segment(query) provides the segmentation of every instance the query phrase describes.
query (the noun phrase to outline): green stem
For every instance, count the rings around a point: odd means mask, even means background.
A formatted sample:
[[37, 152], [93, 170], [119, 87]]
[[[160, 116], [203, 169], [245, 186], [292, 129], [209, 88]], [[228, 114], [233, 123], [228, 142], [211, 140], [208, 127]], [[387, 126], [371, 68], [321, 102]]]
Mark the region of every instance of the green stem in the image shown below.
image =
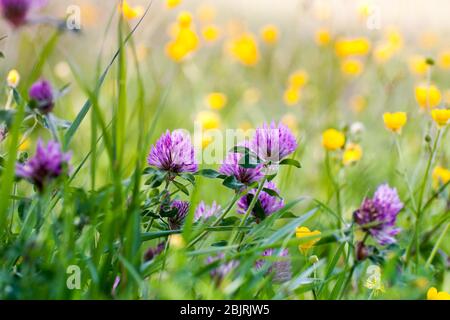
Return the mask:
[[440, 245], [443, 240], [445, 235], [447, 232], [450, 225], [450, 223], [447, 223], [439, 237], [429, 257], [426, 262], [425, 267], [426, 268], [428, 268], [430, 265]]

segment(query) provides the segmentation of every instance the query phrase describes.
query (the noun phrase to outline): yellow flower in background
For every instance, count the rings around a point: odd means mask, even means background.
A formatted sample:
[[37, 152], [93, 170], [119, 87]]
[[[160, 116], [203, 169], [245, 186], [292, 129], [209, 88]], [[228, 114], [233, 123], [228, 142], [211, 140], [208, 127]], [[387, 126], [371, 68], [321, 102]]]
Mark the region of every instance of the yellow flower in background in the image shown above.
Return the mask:
[[238, 36], [231, 40], [228, 44], [228, 48], [231, 55], [238, 61], [242, 64], [246, 66], [253, 66], [257, 64], [259, 60], [259, 55], [260, 57], [258, 45], [254, 35], [250, 33], [244, 33]]
[[218, 40], [220, 36], [220, 32], [221, 32], [218, 26], [211, 24], [212, 25], [208, 25], [202, 28], [202, 35], [205, 41], [208, 42], [214, 42]]
[[[301, 239], [301, 238], [317, 236], [321, 234], [322, 233], [318, 230], [311, 231], [309, 228], [302, 226], [296, 228], [296, 238]], [[316, 244], [320, 239], [320, 237], [318, 237], [310, 240], [299, 245], [299, 250], [304, 254]]]
[[447, 50], [440, 52], [438, 58], [438, 64], [442, 69], [449, 70], [450, 68], [450, 50]]
[[430, 66], [427, 62], [425, 57], [418, 55], [413, 55], [408, 59], [408, 63], [410, 71], [415, 75], [423, 76], [427, 73], [430, 67]]
[[316, 30], [314, 38], [315, 41], [318, 46], [327, 46], [331, 41], [331, 35], [329, 29], [323, 27]]
[[427, 295], [427, 300], [450, 300], [450, 294], [446, 292], [442, 291], [440, 292], [439, 293], [435, 287], [432, 287], [428, 290]]
[[397, 28], [393, 27], [389, 27], [386, 31], [385, 35], [387, 42], [391, 47], [394, 52], [398, 52], [403, 46], [404, 41], [403, 40], [403, 36], [399, 30]]
[[19, 141], [21, 141], [19, 145], [18, 150], [23, 152], [28, 150], [31, 144], [31, 142], [30, 138], [24, 138], [23, 140], [23, 138]]
[[71, 76], [71, 69], [68, 63], [64, 61], [61, 61], [57, 63], [54, 68], [54, 72], [58, 78], [66, 80]]
[[217, 113], [210, 111], [204, 110], [206, 111], [201, 111], [197, 114], [196, 119], [204, 130], [216, 129], [220, 127], [221, 120], [219, 115]]
[[449, 122], [450, 118], [450, 109], [434, 109], [432, 110], [431, 111], [431, 115], [433, 119], [438, 126], [438, 127], [442, 127], [446, 126]]
[[288, 87], [296, 89], [300, 89], [304, 87], [307, 83], [309, 81], [309, 77], [308, 73], [304, 70], [300, 69], [291, 74], [288, 80]]
[[173, 40], [166, 45], [166, 54], [173, 60], [177, 62], [181, 61], [189, 54], [195, 51], [198, 47], [199, 40], [197, 34], [192, 29], [188, 28], [180, 29], [178, 36]]
[[14, 69], [13, 69], [11, 70], [10, 70], [7, 76], [7, 85], [11, 88], [15, 88], [19, 85], [20, 79], [20, 75], [18, 71]]
[[431, 49], [435, 47], [438, 44], [439, 40], [439, 36], [434, 32], [425, 32], [421, 34], [419, 40], [419, 46], [423, 48], [424, 49]]
[[181, 4], [181, 0], [166, 0], [166, 4], [167, 8], [172, 9], [176, 7]]
[[298, 129], [298, 120], [294, 113], [287, 113], [281, 118], [281, 122], [288, 127], [291, 131], [296, 132]]
[[141, 18], [144, 13], [144, 8], [141, 6], [130, 6], [126, 0], [123, 0], [122, 4], [119, 8], [123, 15], [125, 19], [130, 20]]
[[191, 13], [187, 11], [182, 11], [184, 12], [180, 12], [177, 18], [178, 25], [182, 28], [189, 28], [191, 25], [193, 19]]
[[274, 25], [272, 25], [270, 24], [263, 27], [260, 32], [260, 36], [264, 43], [271, 45], [276, 43], [278, 40], [279, 36], [279, 32], [278, 28]]
[[364, 67], [361, 61], [360, 61], [356, 59], [344, 59], [341, 63], [341, 72], [346, 76], [350, 78], [356, 77], [360, 75], [363, 71]]
[[214, 20], [217, 14], [216, 9], [214, 6], [208, 4], [204, 4], [200, 6], [199, 6], [196, 12], [198, 18], [202, 23], [207, 24], [212, 23]]
[[415, 88], [415, 96], [416, 100], [420, 107], [424, 109], [427, 108], [433, 108], [437, 106], [441, 101], [441, 93], [439, 89], [434, 85], [429, 85], [423, 84], [421, 85], [417, 85]]
[[370, 50], [371, 46], [370, 41], [366, 38], [360, 37], [358, 38], [341, 38], [336, 41], [335, 46], [335, 50], [338, 57], [359, 56], [364, 56], [368, 54]]
[[433, 171], [432, 174], [433, 186], [435, 189], [439, 187], [440, 184], [444, 184], [443, 185], [447, 184], [450, 180], [450, 170], [441, 166], [436, 166]]
[[210, 145], [214, 140], [212, 136], [206, 133], [204, 135], [203, 133], [201, 144], [202, 149], [204, 149]]
[[247, 121], [243, 121], [239, 123], [238, 128], [242, 130], [247, 131], [251, 129], [253, 129], [253, 124], [252, 126], [251, 122]]
[[357, 12], [360, 18], [360, 19], [364, 20], [368, 18], [370, 14], [370, 3], [365, 1], [358, 4], [357, 8]]
[[356, 95], [352, 97], [351, 96], [350, 103], [351, 108], [354, 112], [358, 113], [362, 112], [367, 106], [367, 98], [361, 95]]
[[445, 104], [450, 105], [450, 89], [449, 89], [445, 91], [444, 94], [444, 103], [447, 103]]
[[332, 151], [340, 149], [344, 146], [345, 142], [345, 136], [342, 132], [335, 129], [327, 129], [327, 130], [323, 132], [322, 139], [322, 144], [327, 150]]
[[293, 106], [299, 103], [299, 102], [301, 98], [301, 94], [300, 89], [298, 89], [294, 87], [288, 87], [284, 92], [283, 96], [283, 100], [286, 105], [289, 106]]
[[214, 110], [220, 110], [224, 108], [227, 102], [227, 96], [224, 94], [220, 92], [213, 92], [209, 94], [208, 94], [206, 98], [207, 103], [209, 107], [210, 108]]
[[395, 51], [391, 45], [387, 43], [381, 43], [375, 47], [373, 53], [375, 60], [379, 63], [384, 63], [390, 60], [395, 53]]
[[383, 114], [383, 118], [384, 122], [386, 128], [392, 131], [397, 133], [401, 133], [402, 127], [406, 124], [407, 120], [407, 114], [404, 112], [400, 112], [390, 113], [388, 112]]
[[342, 161], [345, 166], [350, 165], [355, 163], [361, 160], [363, 153], [363, 151], [360, 145], [352, 143], [349, 143], [346, 147], [344, 151]]

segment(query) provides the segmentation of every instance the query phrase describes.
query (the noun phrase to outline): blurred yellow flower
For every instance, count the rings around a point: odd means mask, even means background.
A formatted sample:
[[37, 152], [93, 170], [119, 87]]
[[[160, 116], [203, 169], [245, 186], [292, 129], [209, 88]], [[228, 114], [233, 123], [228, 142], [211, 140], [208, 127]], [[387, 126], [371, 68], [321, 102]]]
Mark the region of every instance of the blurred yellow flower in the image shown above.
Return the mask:
[[298, 128], [298, 120], [296, 116], [292, 113], [288, 113], [282, 116], [284, 117], [281, 118], [281, 122], [288, 127], [291, 131], [296, 132]]
[[442, 69], [449, 70], [450, 68], [450, 50], [447, 50], [440, 52], [438, 58], [438, 64]]
[[439, 293], [435, 287], [432, 287], [428, 290], [427, 295], [427, 300], [450, 300], [450, 294], [446, 292], [442, 291], [440, 292]]
[[274, 25], [272, 25], [271, 24], [263, 27], [260, 32], [261, 39], [267, 44], [271, 45], [276, 43], [278, 40], [279, 36], [279, 32], [278, 28]]
[[314, 39], [317, 45], [320, 46], [327, 46], [331, 41], [331, 35], [329, 29], [323, 27], [316, 30]]
[[283, 98], [284, 103], [288, 106], [292, 106], [296, 105], [300, 101], [301, 95], [300, 89], [295, 88], [290, 86], [284, 91]]
[[214, 42], [218, 40], [220, 36], [220, 29], [216, 25], [210, 24], [212, 25], [208, 25], [202, 28], [202, 35], [205, 41], [208, 42]]
[[31, 144], [31, 142], [30, 138], [22, 138], [18, 148], [18, 150], [23, 152], [28, 150]]
[[438, 188], [440, 184], [446, 185], [450, 180], [450, 170], [441, 166], [436, 166], [433, 171], [432, 174], [433, 184], [434, 188]]
[[335, 129], [327, 129], [327, 130], [323, 132], [322, 139], [322, 144], [327, 150], [332, 151], [340, 149], [344, 146], [345, 142], [345, 135], [341, 132]]
[[7, 85], [11, 88], [15, 88], [19, 85], [20, 79], [20, 75], [18, 71], [14, 69], [13, 69], [11, 70], [10, 70], [7, 76]]
[[363, 152], [361, 146], [357, 144], [351, 143], [349, 143], [346, 147], [344, 151], [342, 161], [345, 166], [353, 164], [357, 162], [362, 158]]
[[394, 54], [396, 52], [395, 51], [392, 46], [388, 43], [381, 43], [374, 48], [373, 54], [376, 61], [376, 62], [380, 63], [384, 63], [390, 60]]
[[202, 4], [204, 5], [199, 6], [196, 12], [197, 16], [202, 23], [207, 24], [211, 23], [215, 19], [216, 15], [216, 10], [214, 6], [207, 4]]
[[406, 124], [407, 120], [407, 114], [404, 112], [400, 112], [390, 113], [388, 112], [383, 114], [383, 118], [384, 122], [386, 128], [392, 131], [397, 133], [401, 133], [402, 127]]
[[350, 105], [353, 111], [358, 113], [363, 111], [367, 106], [367, 98], [361, 95], [356, 95], [352, 97], [351, 96]]
[[238, 36], [231, 40], [228, 44], [228, 48], [231, 55], [238, 61], [242, 64], [248, 66], [253, 66], [257, 64], [259, 60], [259, 55], [260, 57], [258, 45], [254, 35], [250, 33], [244, 33]]
[[422, 76], [426, 74], [430, 67], [430, 66], [427, 62], [425, 57], [418, 55], [412, 55], [408, 60], [409, 68], [411, 72], [415, 75], [417, 75]]
[[309, 80], [309, 76], [307, 72], [304, 70], [300, 69], [291, 74], [288, 80], [288, 85], [290, 88], [299, 89], [303, 88], [307, 83]]
[[191, 25], [193, 18], [192, 20], [192, 15], [191, 13], [187, 11], [182, 11], [184, 12], [180, 12], [177, 18], [178, 25], [182, 28], [189, 28]]
[[144, 8], [141, 6], [130, 6], [126, 0], [123, 0], [122, 4], [120, 6], [119, 4], [119, 9], [122, 13], [125, 19], [130, 20], [141, 18], [144, 13]]
[[[296, 228], [296, 238], [301, 239], [301, 238], [317, 236], [321, 234], [322, 233], [318, 230], [311, 231], [309, 228], [302, 226]], [[317, 243], [320, 239], [320, 237], [318, 237], [310, 240], [299, 245], [299, 250], [304, 254]]]
[[220, 110], [224, 108], [227, 102], [227, 96], [224, 94], [220, 92], [211, 92], [211, 93], [207, 95], [206, 100], [209, 107], [210, 108], [214, 110]]
[[450, 119], [450, 109], [435, 109], [431, 110], [431, 115], [433, 119], [438, 126], [439, 127], [443, 127], [447, 125]]
[[197, 114], [196, 119], [196, 121], [200, 123], [201, 127], [206, 130], [215, 129], [219, 128], [221, 122], [220, 117], [217, 113], [210, 111], [204, 110], [206, 111], [201, 111]]
[[337, 56], [341, 57], [356, 56], [364, 56], [368, 54], [370, 50], [371, 46], [370, 41], [366, 38], [361, 37], [357, 38], [343, 38], [337, 39], [335, 45], [335, 49]]
[[64, 61], [59, 61], [55, 66], [54, 71], [57, 77], [58, 77], [61, 79], [67, 80], [70, 77], [71, 73], [71, 69], [68, 63]]
[[341, 72], [346, 76], [350, 78], [356, 77], [360, 75], [363, 71], [364, 67], [361, 61], [356, 59], [352, 59], [348, 58], [350, 59], [344, 59], [341, 63]]
[[403, 36], [399, 30], [397, 28], [393, 27], [389, 27], [386, 31], [385, 35], [387, 41], [391, 47], [395, 52], [399, 51], [403, 46]]
[[202, 137], [201, 145], [202, 149], [204, 149], [212, 143], [214, 139], [213, 138], [212, 136], [208, 134], [204, 134]]
[[[199, 43], [199, 39], [197, 34], [192, 28], [188, 27], [181, 27], [173, 31], [176, 34], [172, 34], [173, 38], [166, 46], [165, 50], [168, 57], [177, 62], [181, 61], [189, 54], [195, 51], [198, 47]], [[187, 25], [186, 20], [181, 19], [184, 21], [185, 25]]]
[[166, 0], [166, 4], [167, 8], [172, 9], [176, 7], [181, 4], [181, 0]]
[[240, 122], [238, 126], [239, 128], [240, 129], [246, 131], [252, 129], [253, 129], [253, 125], [248, 121], [244, 121]]
[[439, 89], [434, 85], [429, 85], [423, 84], [421, 85], [417, 85], [415, 88], [415, 96], [416, 100], [420, 107], [424, 109], [429, 108], [433, 108], [440, 104], [441, 98], [441, 93]]

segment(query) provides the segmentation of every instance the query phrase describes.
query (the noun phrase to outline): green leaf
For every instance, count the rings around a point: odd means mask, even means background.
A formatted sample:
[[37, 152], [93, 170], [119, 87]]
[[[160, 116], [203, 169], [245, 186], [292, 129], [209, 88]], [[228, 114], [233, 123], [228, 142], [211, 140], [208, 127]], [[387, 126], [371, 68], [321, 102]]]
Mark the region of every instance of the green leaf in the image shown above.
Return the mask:
[[173, 234], [177, 234], [181, 233], [181, 230], [166, 230], [162, 231], [158, 231], [142, 233], [141, 236], [141, 241], [147, 241], [159, 238], [166, 237]]
[[204, 169], [199, 171], [195, 174], [200, 175], [209, 178], [218, 178], [222, 179], [226, 177], [227, 176], [223, 175], [217, 171], [212, 169]]
[[187, 188], [181, 183], [177, 181], [174, 180], [172, 181], [175, 186], [181, 191], [185, 194], [189, 196], [189, 192]]
[[301, 166], [300, 162], [294, 159], [285, 159], [283, 160], [278, 164], [282, 165], [286, 165], [293, 166], [299, 168], [301, 168]]
[[237, 180], [235, 177], [236, 176], [229, 176], [223, 180], [223, 185], [229, 188], [234, 190], [238, 190], [242, 189], [245, 185]]
[[267, 188], [263, 188], [263, 191], [273, 197], [276, 197], [281, 199], [280, 195], [274, 190], [272, 189]]

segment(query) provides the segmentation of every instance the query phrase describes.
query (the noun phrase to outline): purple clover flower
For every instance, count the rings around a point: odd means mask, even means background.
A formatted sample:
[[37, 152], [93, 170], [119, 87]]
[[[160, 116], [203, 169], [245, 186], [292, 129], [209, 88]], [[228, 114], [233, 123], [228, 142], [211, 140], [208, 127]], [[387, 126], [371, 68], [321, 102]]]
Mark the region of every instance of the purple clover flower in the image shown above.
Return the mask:
[[34, 83], [31, 87], [29, 91], [29, 95], [30, 99], [34, 102], [39, 110], [44, 114], [46, 114], [52, 111], [54, 107], [54, 98], [53, 89], [51, 85], [47, 80], [41, 79]]
[[164, 251], [165, 246], [165, 242], [160, 242], [156, 247], [152, 247], [147, 250], [144, 257], [144, 260], [147, 262], [152, 260], [158, 255], [162, 252]]
[[147, 160], [149, 165], [167, 171], [174, 173], [193, 172], [197, 171], [198, 166], [195, 162], [195, 157], [194, 148], [191, 142], [190, 136], [182, 130], [176, 130], [171, 133], [168, 129], [152, 147]]
[[46, 0], [0, 0], [0, 6], [1, 12], [3, 16], [11, 25], [15, 27], [19, 27], [23, 25], [27, 22], [28, 16], [31, 9], [40, 7], [46, 4]]
[[[284, 207], [284, 201], [276, 196], [272, 196], [263, 190], [260, 193], [258, 198], [259, 202], [259, 207], [263, 212], [266, 217]], [[238, 213], [243, 214], [247, 211], [251, 202], [252, 197], [249, 197], [249, 195], [255, 195], [257, 190], [253, 189], [246, 195], [240, 198], [238, 202]], [[272, 190], [278, 193], [279, 192], [274, 183], [271, 181], [265, 183], [264, 188]], [[257, 218], [257, 222], [259, 222], [258, 213], [256, 210], [259, 208], [257, 203], [253, 209], [251, 214]]]
[[168, 220], [170, 229], [175, 230], [180, 229], [189, 211], [189, 202], [185, 201], [177, 200], [175, 200], [171, 203], [170, 208], [173, 209], [177, 209], [177, 213], [172, 217], [171, 216]]
[[206, 205], [204, 201], [201, 201], [196, 209], [194, 219], [196, 221], [202, 220], [206, 220], [215, 215], [219, 212], [221, 211], [221, 206], [219, 205], [214, 201], [211, 205], [211, 206]]
[[275, 122], [273, 122], [269, 125], [265, 122], [262, 127], [256, 129], [255, 135], [250, 142], [250, 149], [258, 155], [258, 157], [266, 161], [270, 161], [274, 163], [278, 162], [295, 151], [298, 145], [295, 137], [288, 127], [281, 123], [277, 126]]
[[[219, 283], [221, 282], [223, 278], [233, 270], [239, 266], [239, 262], [235, 260], [231, 260], [231, 261], [222, 263], [218, 266], [212, 270], [210, 272], [211, 277], [212, 277]], [[214, 263], [218, 261], [224, 260], [225, 257], [223, 253], [220, 253], [215, 256], [209, 256], [206, 260], [206, 264], [210, 264]]]
[[71, 157], [71, 153], [63, 153], [58, 142], [52, 141], [48, 142], [47, 146], [44, 145], [41, 139], [39, 139], [37, 145], [36, 154], [24, 164], [17, 164], [16, 171], [17, 176], [28, 180], [38, 188], [38, 190], [42, 191], [46, 184], [62, 175], [64, 169], [68, 164]]
[[400, 232], [400, 229], [395, 227], [396, 220], [398, 213], [403, 209], [403, 204], [400, 200], [396, 188], [391, 188], [386, 183], [378, 187], [372, 199], [366, 198], [359, 209], [354, 212], [354, 219], [357, 224], [363, 227], [363, 230], [370, 233], [373, 238], [381, 245], [388, 245], [396, 242], [395, 236]]
[[246, 185], [256, 182], [262, 179], [264, 175], [262, 171], [263, 165], [261, 164], [254, 168], [245, 168], [240, 165], [242, 159], [245, 155], [238, 153], [230, 152], [227, 156], [224, 162], [218, 171], [221, 173], [228, 176], [233, 176], [240, 182]]
[[[292, 278], [291, 263], [289, 252], [286, 248], [277, 254], [280, 259], [274, 262], [270, 262], [269, 261], [270, 265], [267, 270], [267, 274], [274, 274], [273, 280], [277, 282], [286, 282]], [[268, 262], [264, 259], [256, 260], [255, 267], [258, 270], [262, 269]], [[266, 249], [262, 254], [263, 257], [271, 257], [275, 253], [275, 249]]]

